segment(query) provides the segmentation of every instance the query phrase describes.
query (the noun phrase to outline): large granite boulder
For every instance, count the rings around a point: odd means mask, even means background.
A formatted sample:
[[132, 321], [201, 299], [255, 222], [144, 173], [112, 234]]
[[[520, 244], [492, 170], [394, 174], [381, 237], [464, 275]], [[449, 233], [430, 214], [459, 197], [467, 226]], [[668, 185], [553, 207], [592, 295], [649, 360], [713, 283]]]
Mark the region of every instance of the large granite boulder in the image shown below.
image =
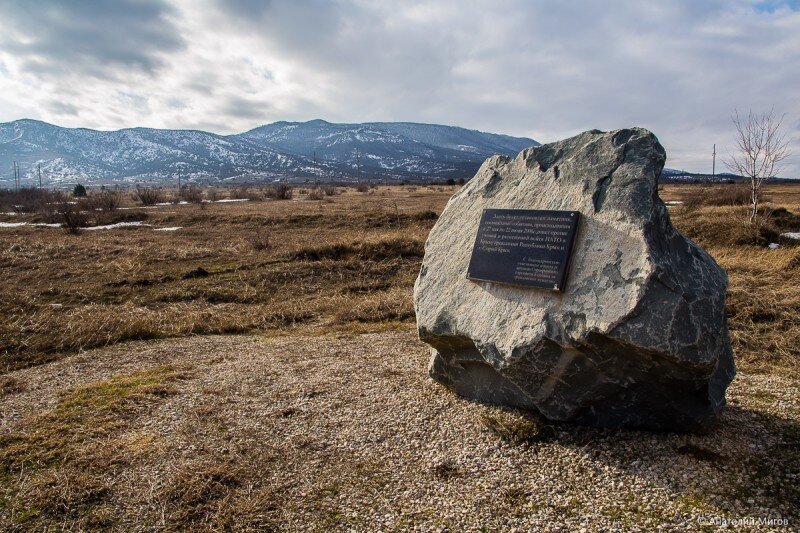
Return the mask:
[[[637, 128], [609, 132], [589, 131], [566, 140], [522, 151], [516, 158], [496, 156], [486, 160], [472, 180], [451, 198], [427, 240], [423, 265], [415, 285], [414, 301], [420, 338], [433, 348], [429, 371], [434, 379], [464, 396], [489, 402], [537, 410], [550, 419], [607, 427], [638, 427], [666, 430], [705, 432], [725, 405], [725, 390], [735, 374], [725, 315], [726, 274], [708, 254], [673, 228], [665, 205], [658, 196], [657, 181], [665, 160], [665, 151], [651, 131]], [[466, 273], [483, 208], [574, 210], [581, 213], [565, 292], [467, 280]]]

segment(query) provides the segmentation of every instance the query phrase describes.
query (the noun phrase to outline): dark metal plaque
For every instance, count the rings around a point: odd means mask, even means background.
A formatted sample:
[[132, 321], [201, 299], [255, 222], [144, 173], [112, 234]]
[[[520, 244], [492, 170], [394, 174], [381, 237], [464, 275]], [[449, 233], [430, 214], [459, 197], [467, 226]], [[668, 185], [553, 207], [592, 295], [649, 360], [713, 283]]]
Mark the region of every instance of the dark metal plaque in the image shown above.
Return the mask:
[[576, 211], [525, 210], [520, 209], [485, 209], [482, 215], [466, 278], [473, 280], [543, 288], [563, 291], [566, 281], [571, 253], [580, 213]]

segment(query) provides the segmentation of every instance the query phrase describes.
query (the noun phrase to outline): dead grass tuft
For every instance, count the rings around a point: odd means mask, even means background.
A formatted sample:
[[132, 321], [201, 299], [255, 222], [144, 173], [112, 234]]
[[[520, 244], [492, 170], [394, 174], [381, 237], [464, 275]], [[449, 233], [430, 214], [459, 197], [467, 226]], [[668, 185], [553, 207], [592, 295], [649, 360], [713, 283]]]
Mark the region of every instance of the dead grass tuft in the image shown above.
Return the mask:
[[696, 211], [689, 211], [685, 209], [678, 209], [672, 215], [673, 223], [688, 237], [706, 249], [721, 245], [734, 246], [757, 246], [764, 247], [773, 242], [777, 242], [781, 229], [776, 223], [774, 219], [763, 216], [754, 224], [749, 223], [747, 217], [747, 209], [742, 207], [735, 208], [711, 207]]
[[715, 462], [723, 461], [724, 457], [720, 454], [714, 451], [691, 443], [687, 443], [677, 448], [678, 454], [689, 456], [702, 461]]
[[557, 432], [554, 426], [541, 421], [536, 421], [521, 415], [514, 415], [504, 412], [496, 415], [488, 414], [481, 417], [481, 422], [487, 429], [501, 440], [513, 444], [527, 444], [548, 442], [557, 438]]
[[445, 481], [460, 476], [461, 474], [455, 462], [448, 459], [437, 463], [432, 467], [432, 471], [435, 477]]
[[125, 427], [128, 413], [155, 398], [164, 398], [174, 391], [167, 385], [171, 382], [189, 377], [186, 369], [180, 370], [170, 366], [164, 366], [150, 370], [78, 387], [63, 398], [53, 410], [38, 416], [26, 424], [27, 429], [24, 433], [12, 432], [0, 436], [0, 470], [5, 471], [17, 470], [27, 464], [42, 466], [81, 455], [73, 453], [86, 442], [94, 439], [103, 438]]
[[110, 525], [112, 515], [106, 505], [115, 490], [114, 473], [143, 453], [143, 444], [139, 440], [119, 437], [129, 425], [134, 417], [159, 400], [174, 393], [171, 383], [189, 377], [188, 369], [164, 366], [78, 387], [66, 394], [53, 409], [23, 421], [19, 429], [0, 435], [0, 475], [3, 492], [0, 496], [0, 508], [10, 512], [11, 523], [15, 526], [37, 529], [53, 520], [72, 520], [80, 529]]
[[737, 363], [762, 372], [781, 366], [793, 374], [797, 373], [796, 362], [800, 356], [800, 286], [790, 280], [794, 272], [791, 265], [796, 264], [800, 251], [796, 248], [782, 248], [777, 250], [724, 247], [711, 250], [717, 261], [729, 274], [729, 290], [726, 304], [731, 338]]
[[176, 474], [168, 481], [158, 497], [167, 503], [168, 522], [179, 524], [206, 523], [225, 506], [230, 505], [234, 490], [242, 484], [244, 477], [242, 466], [234, 461], [222, 459], [207, 459], [196, 462], [192, 462], [182, 465]]
[[10, 376], [0, 376], [0, 398], [12, 394], [18, 393], [24, 391], [25, 389], [24, 383], [21, 382], [15, 378]]
[[272, 243], [270, 239], [270, 233], [259, 229], [256, 229], [248, 238], [248, 242], [254, 251], [264, 251], [269, 249], [272, 247]]
[[362, 260], [378, 261], [395, 258], [420, 257], [424, 254], [424, 247], [423, 242], [400, 238], [365, 243], [355, 242], [351, 244], [337, 244], [319, 247], [313, 247], [301, 249], [294, 254], [293, 259], [310, 261], [333, 260], [340, 260], [353, 257]]
[[343, 309], [336, 313], [335, 322], [341, 324], [352, 322], [366, 323], [400, 321], [411, 319], [415, 316], [413, 305], [407, 291], [402, 289], [398, 289], [387, 292], [375, 292], [358, 301], [355, 305]]

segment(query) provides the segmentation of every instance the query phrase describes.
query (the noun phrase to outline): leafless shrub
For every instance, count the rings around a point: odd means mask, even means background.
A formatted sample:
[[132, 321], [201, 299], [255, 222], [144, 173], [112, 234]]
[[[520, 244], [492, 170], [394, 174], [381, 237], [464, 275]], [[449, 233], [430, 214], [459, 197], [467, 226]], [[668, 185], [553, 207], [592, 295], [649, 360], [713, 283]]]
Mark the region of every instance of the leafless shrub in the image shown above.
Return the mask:
[[71, 234], [76, 235], [80, 233], [80, 228], [85, 227], [87, 223], [87, 217], [85, 209], [85, 204], [74, 202], [64, 202], [58, 205], [58, 209], [64, 223], [66, 231]]
[[186, 186], [181, 189], [181, 196], [183, 200], [189, 203], [202, 204], [203, 197], [202, 190], [197, 185], [191, 184], [193, 185]]
[[251, 188], [249, 189], [245, 198], [250, 201], [255, 202], [264, 200], [265, 194], [262, 189]]
[[0, 211], [5, 212], [29, 213], [40, 212], [46, 206], [63, 200], [63, 194], [57, 191], [29, 187], [25, 187], [18, 190], [4, 190], [0, 189]]
[[331, 185], [323, 185], [325, 186], [321, 186], [321, 188], [325, 196], [334, 196], [340, 193], [339, 192], [338, 190], [335, 186]]
[[267, 197], [276, 200], [288, 200], [292, 199], [293, 195], [293, 188], [287, 184], [279, 183], [268, 188], [266, 193]]
[[311, 200], [322, 200], [324, 196], [324, 194], [323, 190], [319, 187], [313, 187], [308, 193], [306, 199]]
[[210, 187], [212, 188], [207, 189], [206, 194], [207, 198], [210, 202], [214, 202], [218, 201], [221, 197], [220, 191], [216, 188], [214, 187]]
[[137, 187], [133, 199], [145, 206], [149, 206], [165, 202], [165, 195], [162, 189], [151, 188]]
[[356, 191], [359, 192], [367, 192], [369, 189], [369, 185], [365, 183], [361, 182], [363, 183], [358, 183], [356, 186]]
[[89, 194], [85, 199], [81, 200], [79, 205], [86, 211], [87, 218], [93, 219], [94, 223], [98, 225], [112, 223], [115, 217], [114, 214], [121, 205], [122, 195], [118, 189], [102, 189], [104, 190]]
[[91, 210], [108, 211], [113, 211], [120, 207], [122, 198], [118, 189], [106, 189], [90, 195], [86, 198], [86, 207]]
[[233, 188], [230, 195], [232, 199], [250, 199], [250, 192], [248, 187], [243, 185]]

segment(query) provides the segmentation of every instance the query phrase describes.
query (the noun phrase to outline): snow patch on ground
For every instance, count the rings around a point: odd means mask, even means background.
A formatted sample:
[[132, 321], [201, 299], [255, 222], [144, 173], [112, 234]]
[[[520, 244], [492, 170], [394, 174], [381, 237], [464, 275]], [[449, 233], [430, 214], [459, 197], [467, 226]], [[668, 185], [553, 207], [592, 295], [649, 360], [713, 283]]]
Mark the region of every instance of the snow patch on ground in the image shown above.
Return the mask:
[[[133, 221], [129, 222], [121, 222], [113, 224], [80, 228], [87, 231], [106, 230], [127, 227], [152, 227], [152, 225], [137, 221]], [[27, 222], [0, 222], [0, 228], [16, 228], [26, 226], [61, 228], [62, 224], [33, 223]], [[162, 231], [173, 232], [184, 228], [180, 226], [176, 226], [172, 227], [166, 227], [154, 228], [154, 231]]]
[[59, 228], [63, 226], [60, 224], [35, 223], [23, 222], [16, 222], [12, 223], [6, 222], [0, 222], [0, 228], [15, 228], [25, 226], [48, 227], [52, 227]]
[[152, 226], [149, 224], [145, 224], [139, 221], [132, 221], [130, 222], [121, 222], [113, 224], [97, 226], [87, 227], [82, 229], [89, 231], [113, 229], [123, 227]]
[[789, 232], [787, 233], [783, 233], [782, 232], [781, 237], [785, 237], [790, 239], [799, 240], [800, 240], [800, 232]]
[[685, 202], [677, 200], [670, 200], [672, 201], [667, 201], [664, 203], [668, 206], [677, 205], [681, 205]]

